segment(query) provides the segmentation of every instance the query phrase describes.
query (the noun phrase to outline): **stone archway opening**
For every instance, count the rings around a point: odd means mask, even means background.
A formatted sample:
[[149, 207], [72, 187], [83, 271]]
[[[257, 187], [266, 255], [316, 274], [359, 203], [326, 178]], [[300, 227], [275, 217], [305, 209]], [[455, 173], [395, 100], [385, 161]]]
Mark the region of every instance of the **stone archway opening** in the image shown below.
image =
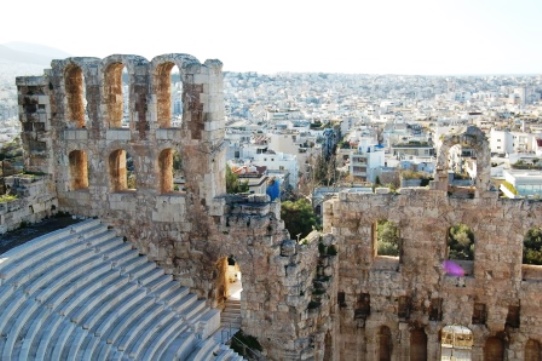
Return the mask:
[[219, 302], [229, 300], [240, 300], [243, 289], [242, 284], [242, 275], [240, 267], [238, 263], [234, 257], [231, 254], [230, 256], [221, 258], [218, 262], [219, 275], [217, 288], [218, 292], [217, 299]]
[[86, 111], [85, 81], [82, 69], [78, 65], [71, 64], [66, 68], [64, 76], [65, 83], [66, 103], [67, 101], [66, 117], [69, 123], [76, 128], [84, 128], [88, 119]]
[[133, 157], [123, 149], [119, 149], [110, 153], [109, 160], [109, 170], [111, 190], [114, 192], [118, 192], [128, 190], [136, 190], [136, 178]]
[[158, 126], [161, 128], [180, 127], [182, 123], [183, 105], [182, 97], [183, 85], [180, 72], [178, 66], [171, 62], [166, 62], [157, 66], [156, 71], [156, 83], [157, 109], [157, 116]]
[[524, 360], [527, 361], [541, 361], [542, 359], [542, 348], [539, 342], [535, 340], [531, 339], [529, 339], [526, 344], [525, 347], [525, 355]]
[[410, 361], [423, 361], [427, 360], [427, 336], [424, 330], [420, 328], [417, 328], [410, 331]]
[[105, 73], [105, 94], [108, 112], [109, 128], [116, 128], [129, 127], [130, 117], [130, 98], [129, 73], [123, 63], [114, 63], [109, 65]]
[[484, 361], [504, 361], [504, 351], [505, 349], [504, 342], [501, 337], [495, 336], [488, 338], [485, 343], [484, 348]]
[[391, 331], [389, 327], [385, 326], [381, 326], [378, 333], [378, 345], [379, 343], [378, 352], [378, 361], [391, 361], [392, 357], [393, 345], [393, 341]]
[[88, 188], [88, 172], [87, 155], [85, 151], [79, 150], [75, 150], [69, 153], [69, 159], [70, 179], [71, 189], [74, 190], [84, 189]]
[[163, 194], [174, 192], [184, 193], [186, 180], [185, 179], [182, 159], [180, 153], [173, 149], [168, 148], [161, 151], [158, 161], [160, 173], [160, 192]]
[[468, 361], [472, 360], [472, 351], [474, 340], [472, 331], [466, 327], [458, 325], [445, 326], [441, 331], [440, 344], [440, 361]]
[[474, 198], [478, 196], [480, 192], [487, 192], [490, 188], [490, 153], [488, 140], [483, 132], [475, 127], [472, 126], [460, 129], [456, 132], [440, 135], [438, 147], [437, 166], [435, 167], [433, 188], [447, 191], [449, 196], [464, 198]]

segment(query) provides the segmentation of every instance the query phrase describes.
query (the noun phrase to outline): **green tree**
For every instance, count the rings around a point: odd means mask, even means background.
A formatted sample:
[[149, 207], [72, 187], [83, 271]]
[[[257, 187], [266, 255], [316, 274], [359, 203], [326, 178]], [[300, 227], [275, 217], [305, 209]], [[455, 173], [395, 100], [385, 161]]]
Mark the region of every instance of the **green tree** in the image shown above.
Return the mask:
[[304, 198], [302, 198], [295, 201], [286, 201], [281, 203], [281, 217], [285, 223], [285, 227], [289, 232], [291, 237], [295, 238], [299, 233], [301, 238], [307, 236], [313, 229], [313, 227], [317, 225], [317, 219], [310, 202]]
[[449, 231], [448, 237], [449, 255], [449, 259], [464, 260], [474, 260], [474, 235], [471, 229], [467, 225], [463, 224], [458, 224], [451, 227]]
[[524, 239], [523, 256], [523, 263], [526, 264], [538, 265], [542, 265], [542, 229], [538, 227], [529, 229]]
[[399, 230], [395, 223], [387, 220], [381, 220], [377, 222], [376, 238], [377, 236], [377, 254], [380, 255], [399, 256], [400, 250], [400, 243]]
[[226, 165], [226, 189], [227, 193], [232, 194], [247, 192], [249, 191], [248, 181], [239, 181], [238, 177], [235, 173], [234, 174], [229, 166], [230, 165]]

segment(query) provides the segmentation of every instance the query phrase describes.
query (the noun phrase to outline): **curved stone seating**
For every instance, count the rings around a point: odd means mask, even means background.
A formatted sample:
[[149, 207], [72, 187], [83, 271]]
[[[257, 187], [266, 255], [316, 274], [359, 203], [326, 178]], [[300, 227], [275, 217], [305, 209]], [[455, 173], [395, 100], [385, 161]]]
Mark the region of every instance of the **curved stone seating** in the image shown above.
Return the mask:
[[90, 219], [40, 237], [0, 255], [0, 360], [139, 360], [238, 360], [240, 356], [208, 337], [220, 327], [220, 311], [209, 308], [185, 287], [181, 286], [151, 262], [96, 219]]

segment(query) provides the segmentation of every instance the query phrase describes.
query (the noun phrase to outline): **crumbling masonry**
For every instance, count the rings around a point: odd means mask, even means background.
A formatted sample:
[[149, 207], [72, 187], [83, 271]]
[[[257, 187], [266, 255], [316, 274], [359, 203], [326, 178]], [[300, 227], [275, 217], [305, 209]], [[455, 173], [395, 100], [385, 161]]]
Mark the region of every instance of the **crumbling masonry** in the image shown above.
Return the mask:
[[[78, 58], [55, 60], [43, 76], [16, 78], [27, 170], [41, 175], [43, 198], [38, 208], [43, 216], [60, 210], [87, 217], [97, 217], [114, 227], [139, 249], [216, 308], [223, 305], [227, 284], [222, 268], [224, 257], [234, 257], [242, 272], [243, 291], [241, 305], [243, 331], [258, 338], [270, 360], [437, 360], [440, 354], [440, 333], [446, 325], [463, 325], [473, 332], [472, 360], [539, 360], [542, 340], [542, 267], [522, 265], [523, 238], [529, 228], [542, 225], [542, 202], [498, 199], [498, 193], [489, 191], [489, 152], [484, 134], [474, 128], [442, 139], [435, 178], [429, 189], [401, 189], [398, 194], [358, 194], [346, 191], [324, 204], [324, 236], [311, 235], [308, 244], [297, 244], [285, 234], [279, 204], [263, 196], [235, 197], [225, 195], [224, 108], [221, 62], [211, 59], [202, 64], [189, 54], [167, 54], [149, 61], [136, 55], [114, 55], [104, 59]], [[477, 150], [478, 177], [473, 198], [453, 198], [447, 193], [447, 151], [453, 144], [467, 144]], [[440, 265], [448, 258], [447, 235], [451, 226], [460, 223], [470, 226], [475, 235], [475, 260], [460, 262], [468, 272], [463, 278], [445, 275]], [[399, 228], [402, 248], [398, 257], [378, 256], [375, 244], [375, 223], [382, 219], [393, 221]], [[170, 71], [177, 65], [183, 84], [183, 118], [180, 127], [171, 126]], [[175, 190], [172, 178], [173, 152], [180, 153], [185, 177], [184, 191]], [[122, 70], [127, 69], [129, 88], [122, 88]], [[135, 184], [128, 184], [127, 172], [135, 173]], [[128, 102], [128, 114], [122, 114], [125, 98]], [[3, 220], [10, 219], [4, 209]]]

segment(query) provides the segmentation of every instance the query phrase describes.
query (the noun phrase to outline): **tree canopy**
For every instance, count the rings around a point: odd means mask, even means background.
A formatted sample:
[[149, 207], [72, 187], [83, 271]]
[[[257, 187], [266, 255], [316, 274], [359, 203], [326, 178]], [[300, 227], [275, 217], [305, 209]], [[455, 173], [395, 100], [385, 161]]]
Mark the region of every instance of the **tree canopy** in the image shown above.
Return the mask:
[[247, 192], [249, 191], [248, 181], [239, 181], [239, 177], [234, 173], [232, 171], [228, 164], [227, 166], [226, 164], [226, 189], [227, 193], [232, 194]]
[[399, 256], [400, 250], [400, 243], [399, 230], [395, 223], [387, 220], [381, 220], [377, 222], [376, 236], [377, 244], [377, 254], [380, 255]]
[[449, 259], [464, 260], [474, 260], [474, 235], [471, 229], [467, 225], [463, 224], [458, 224], [451, 227], [449, 231], [448, 237], [449, 255]]
[[295, 201], [288, 201], [282, 202], [281, 209], [281, 217], [285, 223], [285, 227], [289, 232], [291, 237], [295, 238], [299, 233], [301, 238], [305, 237], [313, 230], [313, 226], [317, 226], [317, 221], [316, 216], [309, 201], [304, 198], [302, 198]]
[[530, 228], [524, 239], [523, 256], [523, 263], [526, 264], [538, 265], [542, 265], [542, 229], [538, 227]]

